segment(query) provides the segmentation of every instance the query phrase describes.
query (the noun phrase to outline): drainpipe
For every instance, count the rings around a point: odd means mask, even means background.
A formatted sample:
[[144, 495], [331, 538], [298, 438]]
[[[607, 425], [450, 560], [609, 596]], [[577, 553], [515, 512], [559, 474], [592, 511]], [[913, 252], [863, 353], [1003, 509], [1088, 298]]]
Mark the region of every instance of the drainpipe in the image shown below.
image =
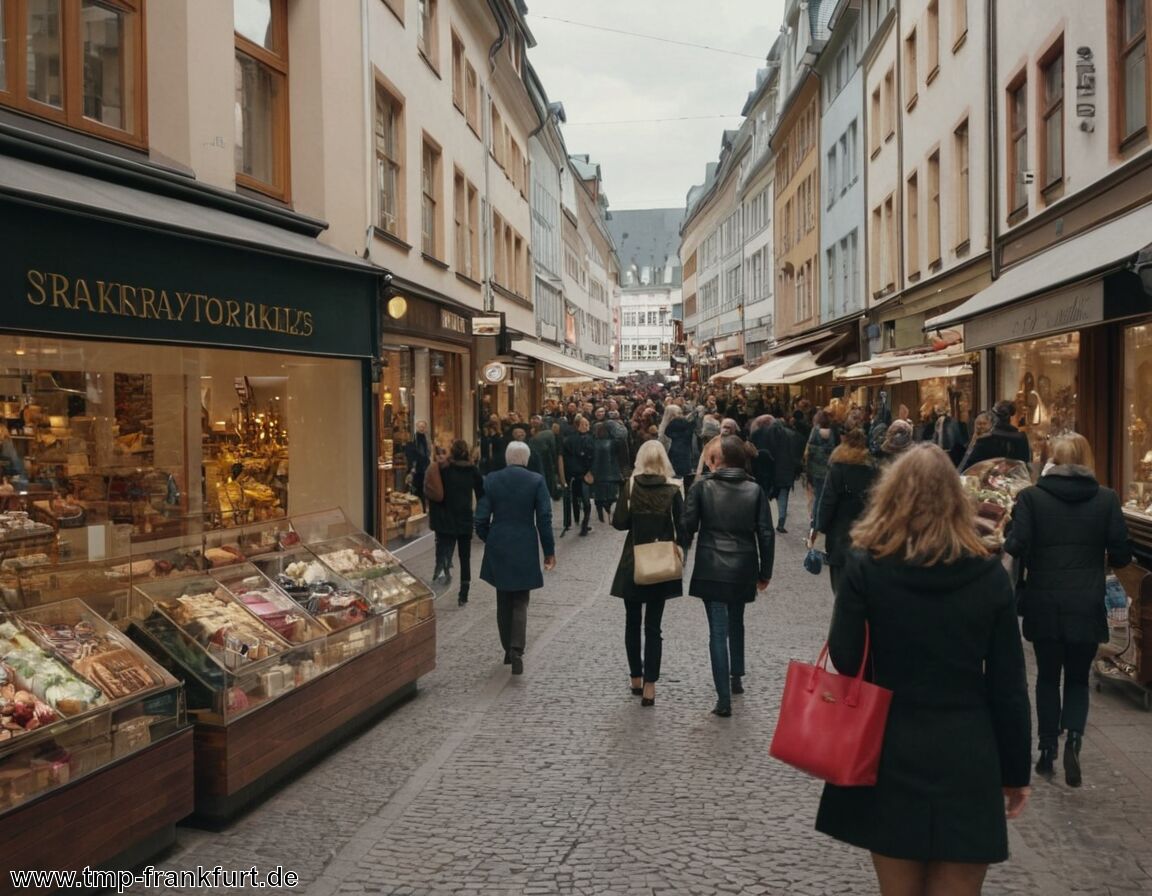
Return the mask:
[[499, 0], [488, 0], [488, 5], [498, 25], [499, 33], [497, 38], [490, 47], [488, 56], [489, 60], [490, 72], [495, 70], [496, 64], [496, 56], [508, 38], [509, 28], [503, 11], [500, 7]]
[[364, 126], [365, 165], [364, 169], [365, 183], [365, 196], [368, 197], [367, 222], [365, 234], [365, 246], [363, 256], [366, 260], [370, 260], [372, 238], [374, 223], [374, 199], [375, 191], [373, 158], [375, 153], [374, 140], [374, 95], [375, 91], [369, 31], [369, 17], [368, 0], [360, 0], [361, 24], [361, 45], [364, 88], [363, 118]]
[[986, 71], [988, 100], [987, 105], [987, 146], [989, 179], [988, 228], [991, 263], [991, 275], [994, 280], [1000, 276], [1001, 261], [998, 250], [999, 236], [999, 169], [997, 149], [998, 143], [998, 91], [997, 87], [998, 69], [996, 56], [998, 48], [996, 21], [997, 13], [997, 0], [986, 0], [987, 30], [987, 66]]

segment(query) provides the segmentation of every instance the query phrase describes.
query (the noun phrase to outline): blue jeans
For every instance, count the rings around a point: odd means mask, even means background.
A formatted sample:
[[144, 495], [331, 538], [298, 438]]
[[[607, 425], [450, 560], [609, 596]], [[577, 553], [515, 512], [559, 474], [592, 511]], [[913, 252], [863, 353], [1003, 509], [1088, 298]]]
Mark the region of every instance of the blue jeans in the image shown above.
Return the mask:
[[712, 672], [719, 705], [727, 707], [731, 702], [731, 676], [744, 676], [744, 647], [745, 643], [744, 614], [745, 605], [743, 601], [732, 602], [705, 600], [704, 604], [708, 618], [710, 639], [709, 643]]
[[790, 494], [793, 486], [786, 487], [778, 488], [776, 497], [778, 505], [778, 511], [777, 528], [784, 528], [787, 515]]
[[822, 478], [812, 480], [813, 494], [811, 512], [811, 521], [810, 528], [815, 530], [818, 520], [818, 513], [826, 479]]

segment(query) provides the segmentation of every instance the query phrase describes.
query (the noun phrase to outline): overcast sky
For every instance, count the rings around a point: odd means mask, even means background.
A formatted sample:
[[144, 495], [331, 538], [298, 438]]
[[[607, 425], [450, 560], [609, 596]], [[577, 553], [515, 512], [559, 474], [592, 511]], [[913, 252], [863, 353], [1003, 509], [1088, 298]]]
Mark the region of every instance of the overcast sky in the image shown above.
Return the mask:
[[[569, 123], [563, 129], [569, 153], [588, 154], [600, 165], [611, 209], [683, 207], [687, 189], [703, 180], [705, 164], [718, 159], [722, 130], [740, 126], [739, 113], [782, 21], [784, 0], [528, 0], [528, 23], [538, 41], [530, 56], [551, 101], [563, 101]], [[747, 55], [735, 55], [642, 39], [639, 34], [704, 45]], [[564, 19], [629, 32], [623, 35], [554, 21]], [[643, 120], [720, 115], [735, 117], [653, 122]], [[628, 124], [592, 124], [611, 121], [636, 122]]]

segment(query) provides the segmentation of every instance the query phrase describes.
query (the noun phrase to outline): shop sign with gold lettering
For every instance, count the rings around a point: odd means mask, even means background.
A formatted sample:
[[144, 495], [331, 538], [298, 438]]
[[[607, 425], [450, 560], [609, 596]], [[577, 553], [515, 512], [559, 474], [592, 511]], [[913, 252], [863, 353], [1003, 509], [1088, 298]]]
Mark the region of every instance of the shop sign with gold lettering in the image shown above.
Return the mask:
[[441, 329], [462, 335], [467, 335], [467, 324], [466, 319], [462, 316], [446, 310], [440, 309]]
[[6, 247], [0, 262], [0, 329], [128, 340], [231, 346], [350, 357], [371, 357], [376, 283], [373, 273], [264, 253], [255, 248], [189, 239], [173, 234], [88, 219], [59, 210], [0, 203], [0, 239]]
[[1057, 291], [1041, 298], [978, 317], [965, 323], [965, 347], [974, 349], [1022, 341], [1100, 323], [1104, 320], [1104, 284], [1101, 279], [1078, 287]]

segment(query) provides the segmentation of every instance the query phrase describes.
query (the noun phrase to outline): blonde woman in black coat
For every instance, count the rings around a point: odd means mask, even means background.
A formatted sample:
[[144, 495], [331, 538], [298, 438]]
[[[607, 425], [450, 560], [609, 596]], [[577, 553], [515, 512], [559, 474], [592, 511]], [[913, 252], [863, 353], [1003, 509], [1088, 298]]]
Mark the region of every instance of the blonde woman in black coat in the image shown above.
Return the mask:
[[683, 546], [687, 552], [695, 535], [699, 535], [689, 593], [702, 599], [708, 616], [711, 667], [718, 700], [712, 713], [726, 718], [731, 715], [731, 694], [743, 694], [744, 656], [744, 605], [755, 600], [756, 593], [769, 587], [774, 562], [774, 539], [770, 503], [766, 494], [746, 471], [747, 453], [744, 440], [735, 434], [722, 437], [720, 467], [693, 485], [686, 499]]
[[1007, 819], [1018, 816], [1027, 801], [1030, 770], [1030, 709], [1012, 583], [998, 558], [989, 555], [974, 527], [972, 508], [949, 457], [939, 447], [927, 442], [909, 449], [889, 466], [872, 492], [868, 509], [852, 530], [853, 548], [836, 597], [829, 637], [829, 652], [838, 672], [855, 676], [863, 659], [866, 625], [871, 639], [870, 669], [875, 683], [893, 691], [876, 785], [869, 787], [824, 786], [816, 825], [819, 831], [871, 852], [882, 894], [973, 896], [980, 893], [988, 864], [1005, 860], [1008, 854]]
[[666, 451], [658, 440], [650, 440], [639, 448], [632, 477], [626, 481], [612, 518], [614, 528], [628, 532], [611, 589], [611, 594], [624, 600], [626, 612], [625, 623], [625, 645], [630, 672], [632, 694], [642, 697], [641, 706], [650, 707], [655, 705], [655, 684], [659, 680], [662, 655], [661, 623], [666, 600], [683, 594], [682, 579], [648, 585], [635, 585], [634, 545], [657, 541], [680, 542], [684, 500]]
[[1080, 749], [1089, 709], [1089, 672], [1099, 644], [1110, 639], [1104, 602], [1106, 557], [1113, 567], [1125, 566], [1133, 559], [1118, 495], [1096, 482], [1092, 450], [1083, 435], [1071, 433], [1055, 438], [1051, 444], [1051, 464], [1037, 484], [1019, 492], [1005, 549], [1023, 562], [1025, 577], [1018, 608], [1023, 618], [1023, 634], [1033, 645], [1037, 665], [1036, 702], [1040, 756], [1035, 770], [1046, 777], [1053, 776], [1061, 728], [1067, 732], [1064, 757], [1065, 782], [1074, 788], [1081, 785]]

